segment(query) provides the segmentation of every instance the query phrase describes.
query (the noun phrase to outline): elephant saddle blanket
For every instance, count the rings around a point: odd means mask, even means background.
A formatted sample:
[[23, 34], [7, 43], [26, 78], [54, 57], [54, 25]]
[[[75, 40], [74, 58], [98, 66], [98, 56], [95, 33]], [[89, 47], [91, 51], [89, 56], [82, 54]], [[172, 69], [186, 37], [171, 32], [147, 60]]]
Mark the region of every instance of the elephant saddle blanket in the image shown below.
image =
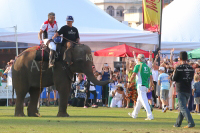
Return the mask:
[[[41, 47], [41, 48], [39, 48], [36, 52], [35, 60], [38, 61], [42, 61], [42, 49], [43, 48], [43, 60], [44, 62], [48, 62], [49, 61], [49, 57], [50, 49], [48, 47]], [[58, 46], [56, 52], [55, 57], [55, 61], [59, 61], [59, 59], [63, 59], [62, 58], [60, 54], [60, 49]]]

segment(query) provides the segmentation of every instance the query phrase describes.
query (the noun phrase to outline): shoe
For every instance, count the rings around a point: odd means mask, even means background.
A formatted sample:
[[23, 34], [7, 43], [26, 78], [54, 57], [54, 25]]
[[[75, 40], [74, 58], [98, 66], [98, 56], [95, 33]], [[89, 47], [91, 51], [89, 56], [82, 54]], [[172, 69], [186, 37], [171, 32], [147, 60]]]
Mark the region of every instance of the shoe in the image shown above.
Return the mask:
[[167, 105], [164, 109], [164, 112], [165, 114], [168, 109]]
[[103, 107], [106, 107], [105, 103], [104, 105], [103, 103]]
[[163, 107], [162, 110], [163, 114], [165, 110]]
[[131, 115], [133, 114], [129, 112], [128, 115], [133, 118], [136, 119], [138, 117]]
[[172, 111], [172, 109], [169, 110]]
[[187, 126], [189, 125], [182, 127], [184, 128], [194, 128], [196, 126]]
[[84, 106], [84, 108], [89, 108], [86, 106]]
[[174, 123], [173, 127], [181, 127], [179, 126], [178, 126], [175, 124]]
[[155, 118], [150, 118], [148, 117], [144, 120], [153, 120]]
[[98, 105], [92, 105], [92, 108], [98, 108]]

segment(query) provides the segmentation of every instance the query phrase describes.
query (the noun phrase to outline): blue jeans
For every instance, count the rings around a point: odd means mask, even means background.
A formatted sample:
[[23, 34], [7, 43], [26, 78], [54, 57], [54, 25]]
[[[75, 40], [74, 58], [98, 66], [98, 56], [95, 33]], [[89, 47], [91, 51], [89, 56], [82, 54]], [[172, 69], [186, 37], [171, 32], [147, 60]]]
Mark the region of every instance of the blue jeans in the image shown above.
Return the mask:
[[178, 118], [177, 118], [175, 126], [180, 127], [184, 118], [185, 117], [188, 123], [189, 128], [190, 127], [194, 127], [195, 125], [195, 124], [189, 110], [186, 105], [187, 105], [189, 97], [190, 97], [190, 93], [178, 92], [177, 99], [178, 97], [178, 102], [180, 110], [180, 112]]

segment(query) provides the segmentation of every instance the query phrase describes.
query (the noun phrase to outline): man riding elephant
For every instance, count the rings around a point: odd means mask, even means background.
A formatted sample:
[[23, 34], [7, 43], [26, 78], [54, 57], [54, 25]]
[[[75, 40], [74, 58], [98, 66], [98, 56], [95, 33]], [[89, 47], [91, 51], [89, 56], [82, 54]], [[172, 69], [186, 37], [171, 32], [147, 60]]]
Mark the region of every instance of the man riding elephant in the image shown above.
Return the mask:
[[[40, 29], [40, 32], [38, 33], [38, 37], [40, 41], [40, 44], [44, 44], [43, 43], [48, 46], [50, 50], [49, 59], [49, 68], [53, 67], [54, 66], [55, 58], [56, 49], [56, 45], [52, 39], [52, 38], [58, 29], [58, 26], [56, 21], [55, 20], [55, 13], [51, 12], [48, 15], [48, 20], [43, 23]], [[42, 33], [43, 35], [43, 41], [42, 38]]]
[[74, 21], [73, 17], [71, 16], [67, 16], [66, 21], [67, 21], [67, 25], [65, 25], [57, 32], [55, 34], [52, 38], [53, 39], [62, 34], [64, 38], [62, 42], [64, 46], [65, 45], [67, 46], [67, 50], [65, 52], [64, 60], [66, 60], [69, 66], [72, 64], [71, 60], [72, 51], [73, 49], [71, 48], [75, 46], [72, 46], [76, 44], [76, 43], [80, 44], [80, 39], [78, 29], [76, 27], [72, 26], [72, 24]]

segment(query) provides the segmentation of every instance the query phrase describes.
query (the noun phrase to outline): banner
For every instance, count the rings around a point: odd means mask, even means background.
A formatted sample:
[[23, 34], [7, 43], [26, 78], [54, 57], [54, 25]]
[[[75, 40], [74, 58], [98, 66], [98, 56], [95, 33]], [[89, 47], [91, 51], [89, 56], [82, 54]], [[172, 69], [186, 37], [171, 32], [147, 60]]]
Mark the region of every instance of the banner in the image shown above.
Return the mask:
[[160, 24], [161, 12], [161, 8], [162, 0], [143, 0], [143, 29], [146, 30], [154, 32], [159, 32], [160, 28]]
[[[12, 98], [12, 86], [7, 86], [7, 83], [2, 83], [2, 86], [0, 86], [0, 99], [7, 99], [7, 96], [9, 100], [10, 99]], [[16, 94], [14, 92], [14, 98], [16, 98]]]

